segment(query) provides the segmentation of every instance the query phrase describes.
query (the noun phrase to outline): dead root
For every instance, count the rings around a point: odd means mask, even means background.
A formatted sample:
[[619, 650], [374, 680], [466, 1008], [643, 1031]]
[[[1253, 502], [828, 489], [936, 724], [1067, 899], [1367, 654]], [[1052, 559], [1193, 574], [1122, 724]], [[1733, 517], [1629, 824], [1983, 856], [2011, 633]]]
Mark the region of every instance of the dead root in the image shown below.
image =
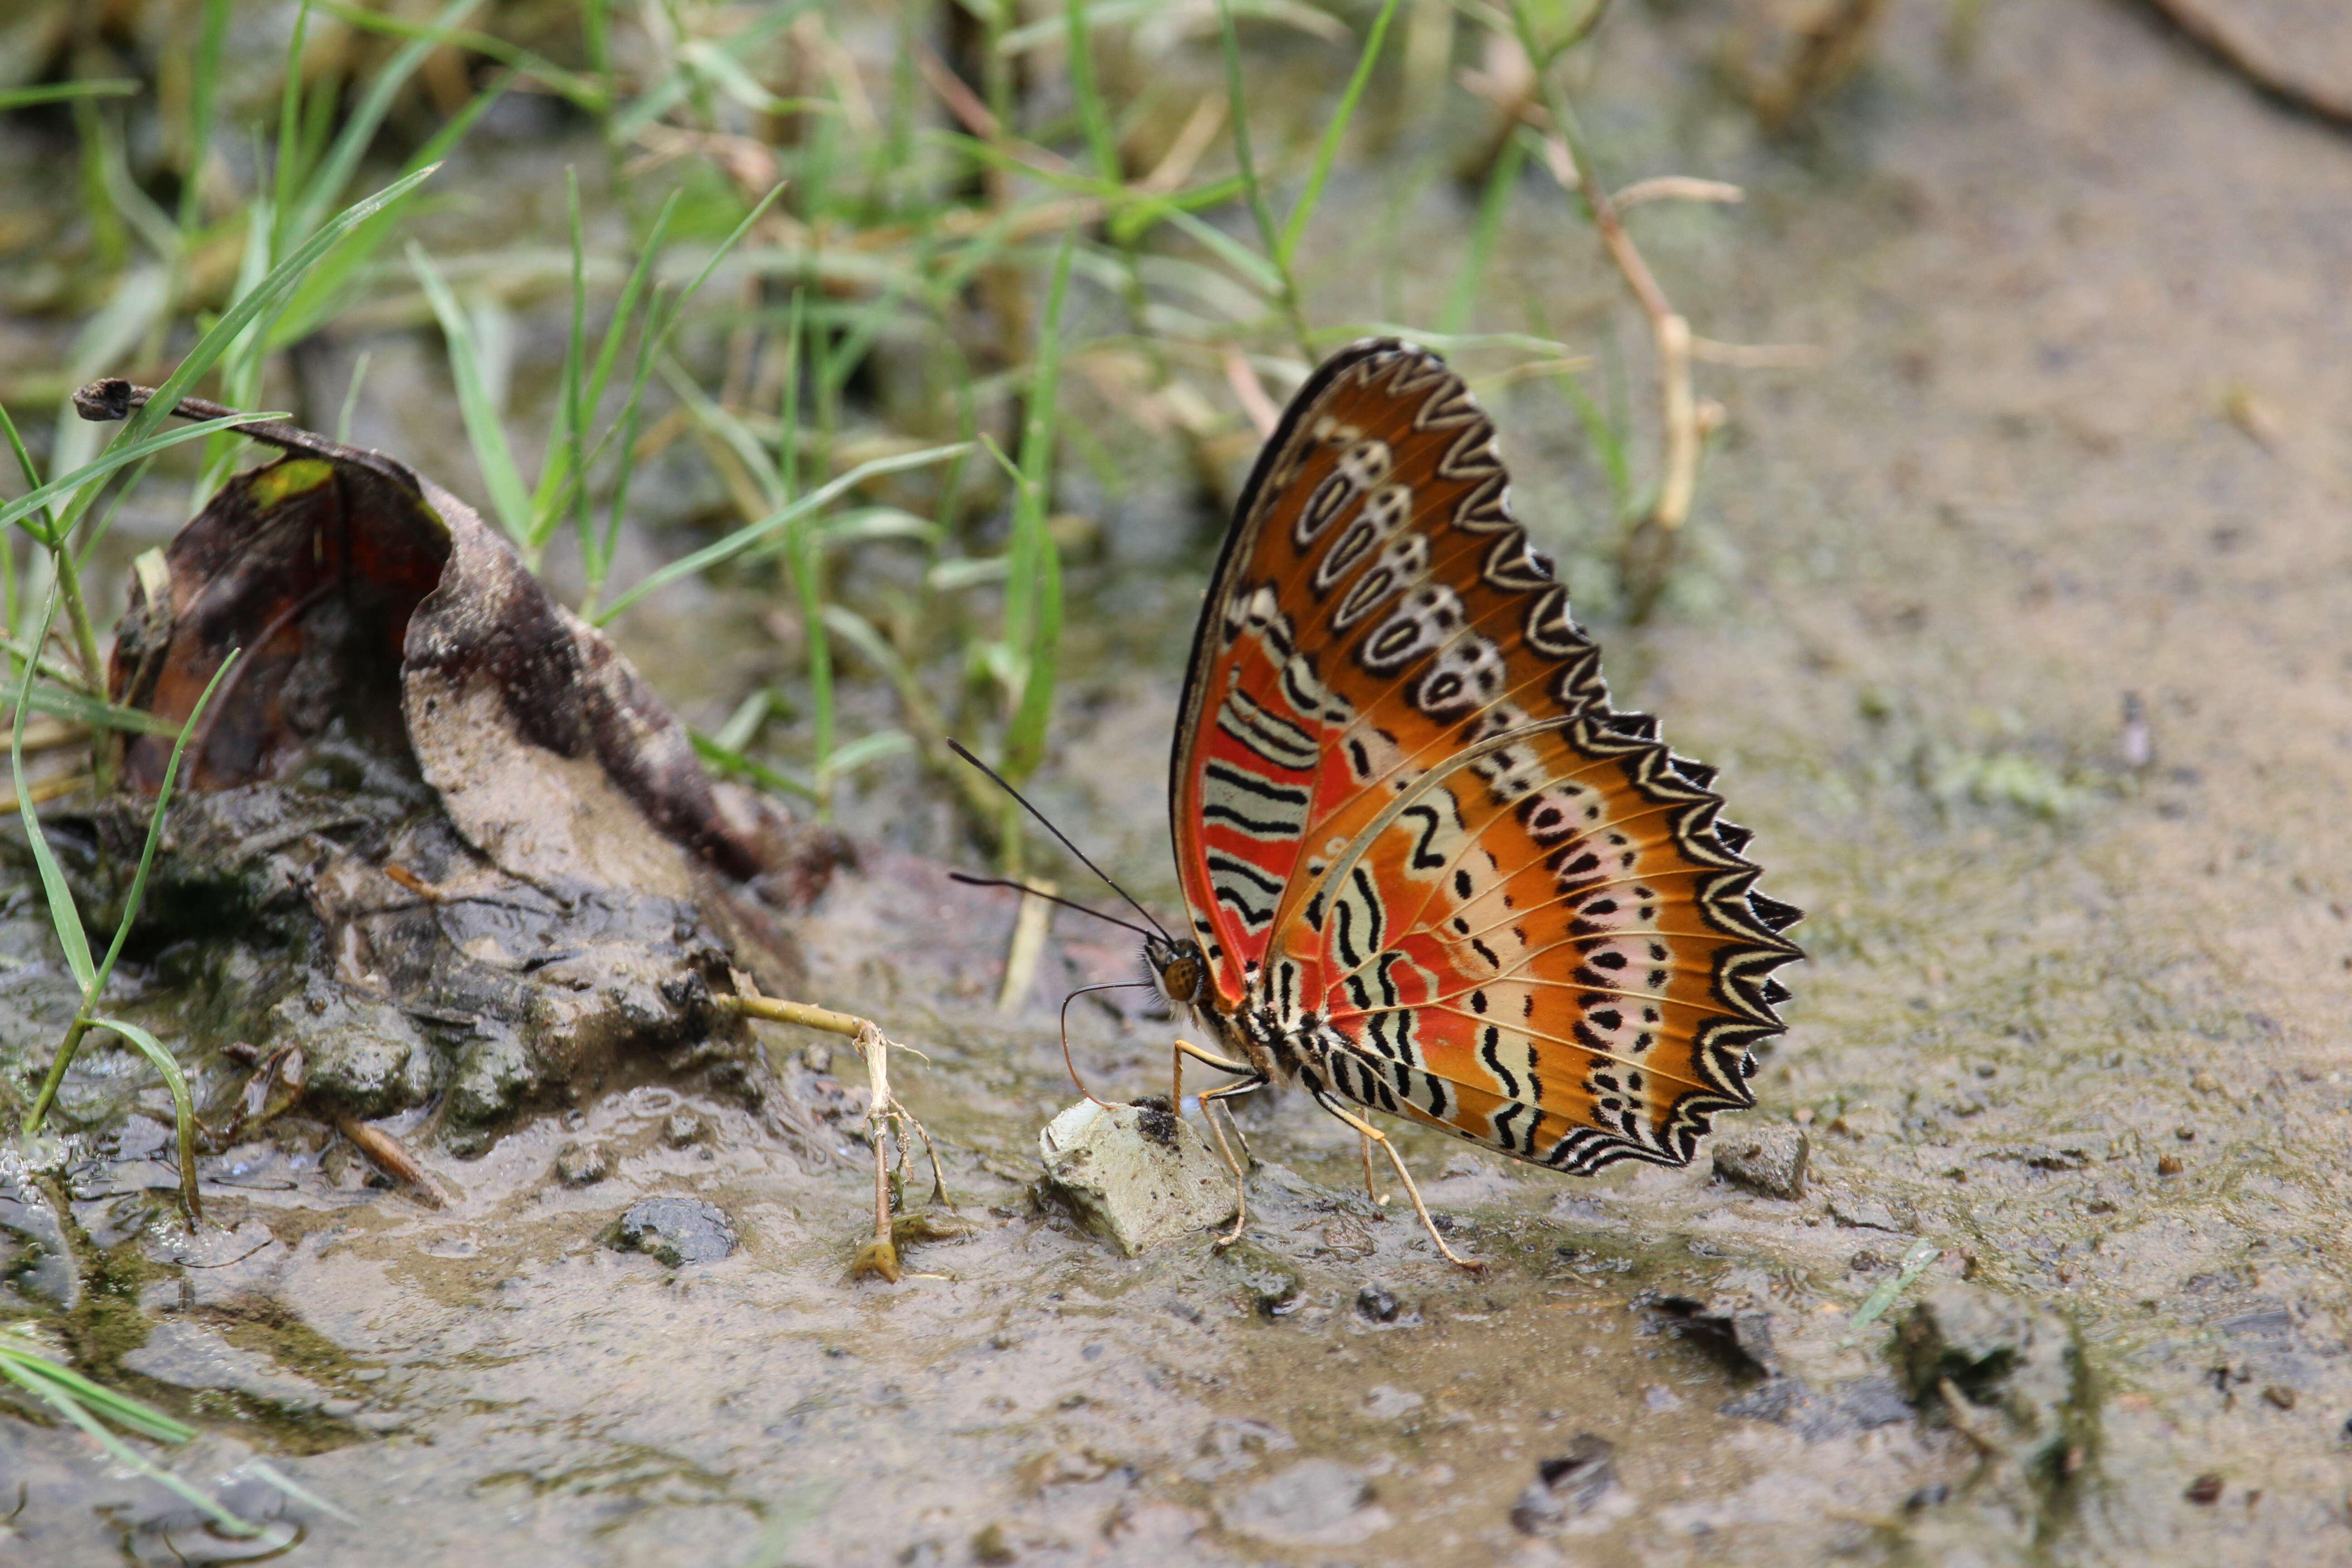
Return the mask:
[[[930, 1240], [970, 1232], [944, 1230], [948, 1223], [929, 1215], [893, 1215], [903, 1192], [904, 1170], [911, 1148], [910, 1132], [923, 1143], [933, 1178], [932, 1205], [947, 1207], [943, 1176], [934, 1143], [918, 1119], [897, 1100], [888, 1084], [887, 1061], [893, 1043], [869, 1020], [805, 1004], [772, 999], [748, 993], [715, 999], [723, 1009], [749, 1018], [799, 1025], [850, 1038], [867, 1064], [871, 1094], [865, 1124], [875, 1159], [875, 1221], [872, 1237], [859, 1246], [847, 1272], [853, 1281], [877, 1277], [894, 1283], [904, 1276], [898, 1248], [901, 1241]], [[898, 1146], [895, 1170], [889, 1154], [893, 1139]]]

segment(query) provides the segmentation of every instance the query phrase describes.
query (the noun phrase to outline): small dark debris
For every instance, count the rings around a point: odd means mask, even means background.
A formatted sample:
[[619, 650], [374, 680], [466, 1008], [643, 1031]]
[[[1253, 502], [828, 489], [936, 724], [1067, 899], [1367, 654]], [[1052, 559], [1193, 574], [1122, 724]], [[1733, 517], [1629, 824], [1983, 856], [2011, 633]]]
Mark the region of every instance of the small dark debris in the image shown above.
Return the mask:
[[1515, 1527], [1528, 1536], [1555, 1532], [1570, 1516], [1586, 1512], [1619, 1485], [1613, 1468], [1614, 1445], [1592, 1434], [1580, 1434], [1571, 1440], [1567, 1456], [1538, 1461], [1538, 1478], [1523, 1490], [1509, 1515]]
[[2217, 1472], [2207, 1472], [2196, 1478], [2185, 1489], [2183, 1495], [2187, 1500], [2199, 1505], [2211, 1505], [2221, 1498], [2225, 1485], [2223, 1477]]
[[2179, 1174], [2185, 1167], [2183, 1162], [2176, 1155], [2167, 1154], [2159, 1157], [2156, 1167], [2158, 1174], [2161, 1176], [2170, 1176]]
[[971, 1549], [974, 1562], [988, 1564], [1010, 1563], [1016, 1560], [1018, 1554], [1007, 1540], [1002, 1523], [992, 1522], [976, 1532], [971, 1539]]
[[1368, 1284], [1360, 1289], [1356, 1299], [1357, 1310], [1369, 1321], [1384, 1323], [1395, 1322], [1401, 1310], [1401, 1303], [1391, 1292], [1376, 1284]]
[[1923, 1486], [1916, 1489], [1906, 1498], [1903, 1507], [1906, 1513], [1916, 1513], [1932, 1507], [1939, 1506], [1948, 1500], [1952, 1494], [1952, 1489], [1948, 1484], [1940, 1482]]
[[2263, 1392], [2263, 1399], [2282, 1411], [2292, 1411], [2297, 1403], [2297, 1392], [2290, 1385], [2273, 1384], [2265, 1387]]
[[1142, 1098], [1134, 1102], [1138, 1112], [1137, 1129], [1144, 1138], [1164, 1148], [1171, 1148], [1175, 1145], [1179, 1123], [1165, 1097], [1151, 1096]]
[[1881, 1271], [1888, 1267], [1888, 1260], [1870, 1249], [1862, 1249], [1853, 1254], [1849, 1262], [1849, 1268], [1854, 1272], [1866, 1273]]
[[739, 1241], [732, 1223], [722, 1210], [702, 1200], [678, 1197], [657, 1197], [641, 1201], [626, 1210], [614, 1227], [612, 1243], [618, 1250], [645, 1252], [670, 1268], [721, 1260], [738, 1248]]
[[1638, 1303], [1668, 1321], [1664, 1328], [1672, 1336], [1690, 1339], [1710, 1349], [1738, 1371], [1773, 1375], [1780, 1370], [1779, 1357], [1772, 1344], [1769, 1312], [1737, 1302], [1702, 1302], [1688, 1297], [1661, 1296]]

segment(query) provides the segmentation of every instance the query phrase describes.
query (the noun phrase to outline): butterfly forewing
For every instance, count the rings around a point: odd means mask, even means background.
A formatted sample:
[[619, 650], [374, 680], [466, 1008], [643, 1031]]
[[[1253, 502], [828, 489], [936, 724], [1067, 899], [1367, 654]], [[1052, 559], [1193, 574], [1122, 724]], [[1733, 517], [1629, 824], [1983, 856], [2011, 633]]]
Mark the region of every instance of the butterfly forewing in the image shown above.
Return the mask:
[[1450, 1130], [1519, 1157], [1582, 1171], [1627, 1156], [1685, 1163], [1714, 1110], [1752, 1103], [1743, 1081], [1748, 1045], [1779, 1029], [1769, 970], [1797, 954], [1778, 931], [1796, 912], [1751, 896], [1744, 832], [1717, 825], [1711, 771], [1668, 752], [1647, 717], [1612, 711], [1593, 646], [1570, 621], [1565, 594], [1509, 516], [1491, 427], [1458, 378], [1425, 352], [1378, 342], [1342, 353], [1303, 390], [1259, 462], [1202, 616], [1177, 736], [1171, 789], [1180, 873], [1221, 1008], [1258, 1013], [1297, 1037], [1329, 1093]]

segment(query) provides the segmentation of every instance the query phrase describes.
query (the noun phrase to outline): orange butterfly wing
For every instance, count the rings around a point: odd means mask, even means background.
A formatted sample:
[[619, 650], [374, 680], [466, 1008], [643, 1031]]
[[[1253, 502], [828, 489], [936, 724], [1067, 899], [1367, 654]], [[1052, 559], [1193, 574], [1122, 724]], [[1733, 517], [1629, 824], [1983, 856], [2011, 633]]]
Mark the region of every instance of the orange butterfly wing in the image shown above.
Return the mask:
[[1244, 1016], [1264, 1037], [1292, 1041], [1310, 1089], [1435, 1125], [1526, 1160], [1587, 1173], [1621, 1157], [1686, 1163], [1714, 1111], [1748, 1106], [1748, 1047], [1780, 1029], [1772, 969], [1801, 955], [1780, 934], [1798, 911], [1755, 893], [1745, 831], [1718, 821], [1712, 770], [1669, 752], [1648, 718], [1611, 710], [1595, 647], [1570, 618], [1565, 592], [1510, 517], [1491, 426], [1457, 377], [1430, 353], [1377, 341], [1338, 354], [1301, 391], [1253, 473], [1196, 633], [1172, 763], [1171, 796], [1180, 876], [1220, 1011]]

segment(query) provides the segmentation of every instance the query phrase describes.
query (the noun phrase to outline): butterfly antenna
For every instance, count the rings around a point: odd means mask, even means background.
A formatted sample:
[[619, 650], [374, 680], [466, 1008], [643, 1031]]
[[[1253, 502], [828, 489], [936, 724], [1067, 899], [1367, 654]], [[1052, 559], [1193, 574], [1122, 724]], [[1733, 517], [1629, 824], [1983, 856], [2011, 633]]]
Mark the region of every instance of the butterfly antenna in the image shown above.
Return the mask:
[[1080, 903], [1043, 891], [1029, 884], [1003, 878], [985, 877], [952, 870], [948, 873], [950, 879], [962, 884], [979, 887], [999, 887], [1017, 890], [1149, 937], [1153, 933], [1145, 928]]
[[1161, 937], [1172, 942], [1176, 940], [1148, 910], [1112, 879], [1034, 805], [998, 773], [956, 740], [950, 738], [946, 743], [955, 754], [987, 775], [1034, 817], [1076, 858], [1148, 921]]
[[1071, 1004], [1080, 996], [1108, 990], [1128, 988], [1151, 988], [1146, 982], [1126, 982], [1102, 984], [1081, 988], [1066, 994], [1060, 1009], [1060, 1033], [1066, 1068], [1072, 1081], [1087, 1100], [1106, 1110], [1120, 1109], [1118, 1105], [1102, 1100], [1092, 1093], [1077, 1072], [1072, 1054], [1068, 1034], [1067, 1015]]

